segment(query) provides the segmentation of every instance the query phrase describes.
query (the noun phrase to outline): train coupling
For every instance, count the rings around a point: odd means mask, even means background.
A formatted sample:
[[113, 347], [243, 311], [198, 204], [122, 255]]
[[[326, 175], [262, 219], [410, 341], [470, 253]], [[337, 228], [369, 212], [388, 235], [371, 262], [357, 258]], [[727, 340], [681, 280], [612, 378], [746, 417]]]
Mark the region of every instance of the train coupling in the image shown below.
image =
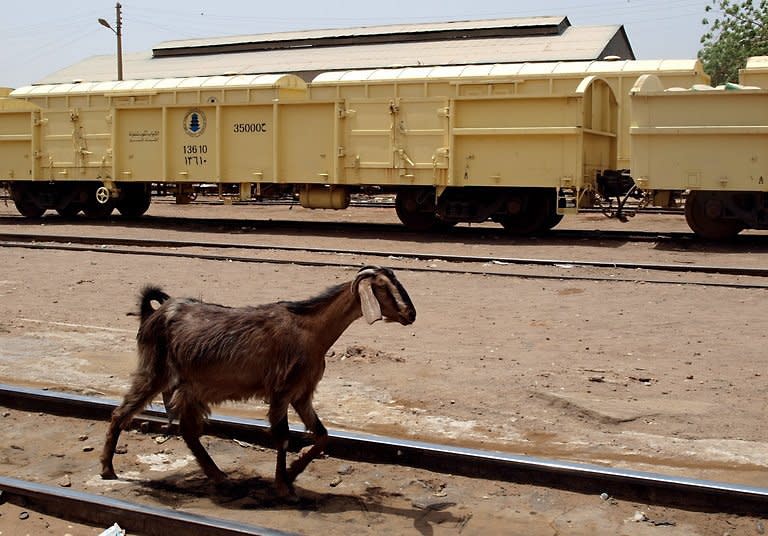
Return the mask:
[[628, 210], [626, 205], [629, 200], [633, 199], [642, 201], [644, 197], [643, 191], [638, 188], [628, 170], [607, 170], [597, 176], [597, 182], [596, 203], [607, 217], [615, 218], [624, 223], [636, 215], [636, 209]]

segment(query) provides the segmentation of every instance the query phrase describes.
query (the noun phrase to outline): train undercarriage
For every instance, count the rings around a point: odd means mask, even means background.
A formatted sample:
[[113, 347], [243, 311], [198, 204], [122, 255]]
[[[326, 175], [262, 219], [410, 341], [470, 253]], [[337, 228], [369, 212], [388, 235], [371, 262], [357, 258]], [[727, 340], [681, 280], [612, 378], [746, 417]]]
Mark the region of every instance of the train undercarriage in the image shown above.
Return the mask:
[[[423, 232], [450, 228], [459, 223], [480, 223], [488, 221], [499, 223], [512, 235], [530, 235], [548, 231], [563, 219], [562, 209], [566, 199], [553, 188], [513, 187], [471, 187], [438, 189], [430, 186], [411, 186], [379, 191], [394, 194], [396, 212], [401, 222], [409, 229]], [[5, 184], [18, 211], [28, 218], [40, 217], [48, 210], [53, 210], [64, 217], [74, 217], [81, 213], [89, 219], [107, 218], [115, 209], [124, 217], [137, 218], [149, 209], [153, 193], [175, 194], [178, 203], [186, 203], [194, 199], [197, 190], [192, 184], [142, 183], [103, 183], [99, 181], [11, 181]], [[768, 229], [768, 194], [762, 192], [692, 191], [685, 195], [685, 217], [690, 228], [702, 238], [714, 240], [730, 239], [745, 229]], [[352, 188], [340, 186], [269, 184], [246, 184], [215, 185], [219, 193], [241, 199], [297, 198], [307, 208], [347, 208]], [[640, 196], [625, 173], [612, 176], [598, 177], [596, 194], [597, 201], [616, 198], [616, 202], [606, 214], [623, 220], [622, 206], [629, 196]], [[360, 192], [367, 192], [371, 188], [360, 187]], [[661, 199], [666, 196], [650, 195]]]
[[533, 234], [551, 229], [564, 217], [557, 213], [557, 197], [554, 189], [546, 188], [493, 188], [471, 187], [447, 189], [438, 197], [433, 187], [412, 187], [398, 189], [396, 197], [396, 209], [398, 217], [405, 226], [413, 230], [422, 231], [449, 227], [459, 223], [480, 223], [490, 220], [501, 224], [509, 233], [518, 235]]
[[82, 212], [86, 217], [94, 219], [106, 218], [116, 209], [125, 217], [135, 218], [144, 214], [149, 208], [151, 201], [151, 191], [149, 183], [115, 183], [110, 191], [102, 182], [89, 181], [45, 182], [32, 182], [14, 181], [9, 184], [10, 195], [18, 211], [24, 216], [30, 218], [39, 218], [48, 210], [54, 210], [63, 217], [74, 217]]

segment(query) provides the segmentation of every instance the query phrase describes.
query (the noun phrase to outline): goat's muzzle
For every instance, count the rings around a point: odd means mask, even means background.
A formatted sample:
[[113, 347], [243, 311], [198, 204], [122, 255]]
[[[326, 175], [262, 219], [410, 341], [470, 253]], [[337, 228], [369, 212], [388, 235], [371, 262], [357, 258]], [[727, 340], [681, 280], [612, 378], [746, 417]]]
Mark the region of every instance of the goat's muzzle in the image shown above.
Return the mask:
[[[416, 316], [416, 310], [407, 310], [409, 311], [400, 312], [396, 320], [402, 325], [409, 325], [415, 322]], [[389, 321], [394, 321], [394, 319], [386, 319]]]

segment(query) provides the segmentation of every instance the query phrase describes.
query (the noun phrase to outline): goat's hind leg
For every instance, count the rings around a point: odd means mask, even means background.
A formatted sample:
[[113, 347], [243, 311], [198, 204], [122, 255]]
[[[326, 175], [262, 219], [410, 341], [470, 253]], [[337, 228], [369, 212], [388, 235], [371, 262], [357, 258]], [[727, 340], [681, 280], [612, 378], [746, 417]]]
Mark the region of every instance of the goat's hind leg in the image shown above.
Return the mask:
[[287, 415], [287, 403], [271, 403], [269, 413], [270, 428], [277, 452], [274, 486], [277, 496], [283, 498], [295, 498], [295, 492], [292, 485], [292, 479], [289, 479], [286, 468], [287, 451], [289, 442], [289, 429]]
[[289, 484], [292, 484], [299, 474], [303, 472], [312, 460], [316, 458], [325, 450], [328, 440], [328, 434], [327, 430], [320, 420], [311, 404], [311, 397], [297, 401], [292, 404], [308, 430], [313, 434], [314, 439], [314, 443], [308, 451], [302, 453], [300, 457], [293, 462], [287, 472], [287, 480]]
[[158, 379], [144, 376], [136, 376], [130, 390], [125, 396], [123, 402], [113, 411], [110, 422], [100, 460], [102, 465], [101, 475], [102, 479], [117, 479], [113, 464], [113, 459], [120, 433], [128, 427], [134, 415], [143, 409], [162, 388], [162, 381]]
[[208, 478], [218, 483], [225, 481], [227, 478], [226, 474], [219, 469], [201, 443], [199, 438], [202, 434], [203, 428], [203, 415], [207, 414], [208, 408], [198, 405], [181, 404], [178, 410], [180, 431], [183, 439], [192, 452], [200, 466]]

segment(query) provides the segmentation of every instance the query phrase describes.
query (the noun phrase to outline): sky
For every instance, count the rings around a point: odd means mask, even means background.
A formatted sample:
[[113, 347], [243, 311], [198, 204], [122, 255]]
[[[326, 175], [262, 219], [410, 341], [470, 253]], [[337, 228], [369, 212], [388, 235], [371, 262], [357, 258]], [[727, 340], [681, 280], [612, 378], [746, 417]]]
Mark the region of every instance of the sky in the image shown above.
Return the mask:
[[[709, 0], [535, 0], [386, 0], [348, 2], [343, 0], [267, 2], [250, 0], [122, 0], [124, 53], [149, 51], [158, 43], [171, 40], [286, 31], [429, 22], [539, 16], [567, 16], [573, 26], [608, 25], [624, 25], [637, 59], [683, 59], [696, 57], [705, 28], [702, 23]], [[116, 36], [96, 21], [100, 17], [115, 25], [115, 0], [81, 0], [76, 3], [58, 0], [0, 1], [3, 15], [0, 19], [0, 87], [22, 87], [93, 55], [116, 55]]]

